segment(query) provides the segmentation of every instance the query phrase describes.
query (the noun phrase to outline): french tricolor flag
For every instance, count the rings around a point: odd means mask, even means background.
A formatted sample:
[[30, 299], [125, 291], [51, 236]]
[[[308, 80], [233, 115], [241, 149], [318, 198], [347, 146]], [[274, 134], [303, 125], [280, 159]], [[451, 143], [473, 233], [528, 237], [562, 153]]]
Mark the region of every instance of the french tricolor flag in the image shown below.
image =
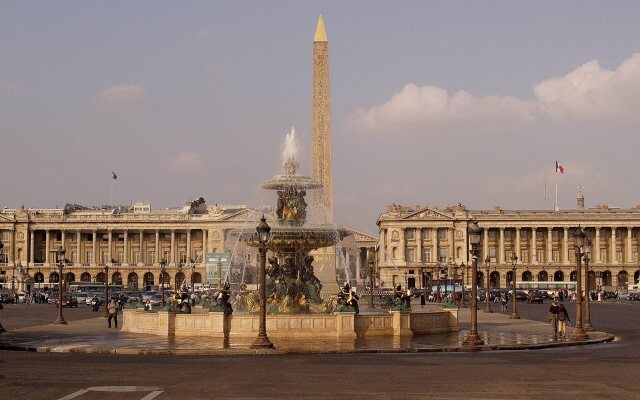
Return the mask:
[[556, 173], [558, 173], [558, 172], [562, 174], [564, 173], [564, 168], [560, 163], [556, 161]]

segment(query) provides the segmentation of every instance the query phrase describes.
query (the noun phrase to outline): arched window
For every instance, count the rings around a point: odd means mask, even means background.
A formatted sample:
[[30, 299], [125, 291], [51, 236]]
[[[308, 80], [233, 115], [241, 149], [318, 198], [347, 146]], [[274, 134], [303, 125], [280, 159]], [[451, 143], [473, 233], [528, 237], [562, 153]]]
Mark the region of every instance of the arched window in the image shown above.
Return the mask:
[[95, 281], [99, 283], [105, 283], [105, 273], [103, 272], [99, 272], [96, 276]]
[[34, 282], [37, 283], [44, 283], [44, 275], [40, 272], [36, 272], [34, 276]]
[[83, 272], [80, 277], [80, 280], [83, 282], [91, 282], [91, 277], [90, 273], [86, 272]]
[[620, 286], [626, 286], [628, 283], [628, 273], [624, 270], [623, 270], [619, 272], [617, 278], [617, 285]]
[[561, 271], [556, 271], [554, 274], [554, 281], [558, 282], [563, 281], [564, 281], [564, 273]]
[[543, 282], [548, 281], [548, 273], [545, 271], [540, 271], [538, 274], [538, 281], [542, 281]]
[[111, 283], [117, 285], [122, 285], [122, 277], [120, 272], [116, 271], [116, 272], [112, 274], [112, 276]]
[[492, 271], [490, 275], [490, 283], [491, 287], [496, 288], [500, 288], [500, 276], [499, 272], [495, 271]]
[[532, 273], [529, 271], [524, 271], [522, 274], [522, 281], [527, 282], [531, 281], [532, 279]]
[[49, 276], [49, 283], [58, 283], [59, 281], [59, 274], [56, 272], [52, 272]]
[[127, 286], [130, 287], [137, 289], [138, 289], [138, 277], [137, 273], [133, 272], [132, 272], [128, 274], [127, 281]]
[[575, 282], [577, 281], [577, 272], [575, 271], [571, 271], [570, 276], [570, 281]]
[[196, 271], [193, 275], [193, 282], [196, 284], [202, 283], [202, 277], [201, 273], [197, 272]]
[[484, 273], [481, 271], [477, 271], [477, 281], [478, 285], [480, 288], [484, 288], [486, 283], [485, 280]]
[[145, 286], [153, 286], [154, 284], [154, 274], [150, 272], [146, 272], [143, 277], [143, 281]]
[[182, 272], [178, 272], [175, 276], [175, 289], [178, 290], [184, 281], [185, 279], [185, 274]]

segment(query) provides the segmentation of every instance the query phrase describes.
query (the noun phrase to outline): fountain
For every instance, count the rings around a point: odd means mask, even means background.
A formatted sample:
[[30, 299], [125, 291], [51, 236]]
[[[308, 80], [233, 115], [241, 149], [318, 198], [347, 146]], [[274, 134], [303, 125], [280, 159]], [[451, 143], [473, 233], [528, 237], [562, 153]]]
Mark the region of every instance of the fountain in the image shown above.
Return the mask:
[[[378, 309], [358, 314], [357, 293], [346, 283], [340, 294], [333, 294], [322, 300], [320, 293], [322, 286], [314, 271], [312, 251], [336, 245], [350, 233], [331, 224], [314, 224], [307, 220], [306, 191], [322, 189], [322, 185], [312, 178], [298, 174], [296, 134], [293, 129], [286, 139], [283, 155], [283, 174], [277, 175], [262, 184], [261, 188], [277, 192], [276, 210], [270, 214], [271, 234], [266, 246], [271, 255], [268, 259], [266, 288], [268, 316], [258, 315], [259, 305], [257, 292], [244, 292], [237, 294], [234, 308], [228, 306], [228, 297], [219, 298], [217, 307], [195, 306], [191, 314], [183, 314], [164, 309], [157, 312], [149, 312], [142, 309], [124, 309], [122, 331], [163, 336], [199, 336], [229, 339], [233, 337], [238, 338], [256, 337], [260, 326], [265, 326], [269, 336], [277, 338], [327, 338], [354, 339], [358, 337], [375, 336], [409, 337], [413, 335], [457, 331], [457, 309], [410, 311], [410, 298], [399, 296], [405, 306], [390, 310]], [[253, 247], [259, 247], [257, 232], [242, 231], [232, 233], [239, 241]], [[340, 295], [345, 300], [342, 307], [337, 300]], [[347, 280], [350, 272], [345, 271]]]
[[[312, 178], [298, 174], [299, 165], [297, 161], [298, 148], [294, 128], [286, 137], [283, 155], [283, 174], [275, 176], [261, 185], [262, 189], [277, 191], [277, 205], [275, 211], [275, 222], [272, 222], [271, 239], [266, 246], [274, 256], [268, 257], [268, 262], [266, 290], [268, 295], [268, 313], [332, 312], [330, 302], [324, 304], [320, 295], [322, 285], [314, 273], [314, 257], [309, 254], [311, 251], [335, 245], [350, 233], [333, 225], [307, 223], [307, 203], [305, 199], [307, 191], [321, 189], [322, 185]], [[237, 299], [242, 308], [250, 312], [257, 311], [257, 304], [254, 294], [244, 294]], [[239, 238], [254, 248], [259, 246], [255, 233], [241, 233]]]

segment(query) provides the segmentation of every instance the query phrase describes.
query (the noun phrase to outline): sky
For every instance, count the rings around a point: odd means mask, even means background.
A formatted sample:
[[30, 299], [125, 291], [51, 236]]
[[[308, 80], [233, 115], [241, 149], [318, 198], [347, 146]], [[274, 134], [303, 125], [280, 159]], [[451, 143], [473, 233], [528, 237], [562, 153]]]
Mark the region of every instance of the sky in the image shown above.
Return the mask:
[[[253, 208], [275, 204], [275, 195], [258, 188], [263, 181], [279, 173], [284, 136], [295, 126], [300, 146], [301, 174], [310, 175], [312, 46], [318, 15], [323, 15], [329, 43], [335, 221], [376, 235], [376, 220], [390, 203], [441, 207], [461, 203], [472, 209], [545, 209], [545, 174], [547, 183], [547, 208], [552, 208], [556, 181], [560, 209], [575, 208], [576, 186], [583, 185], [586, 206], [635, 207], [640, 201], [640, 186], [633, 183], [640, 145], [640, 2], [634, 1], [348, 1], [246, 1], [56, 1], [0, 1], [0, 207], [54, 208], [68, 203], [95, 205], [144, 201], [156, 209], [179, 206], [202, 195], [209, 204], [245, 204]], [[555, 174], [555, 161], [564, 165], [564, 174]]]

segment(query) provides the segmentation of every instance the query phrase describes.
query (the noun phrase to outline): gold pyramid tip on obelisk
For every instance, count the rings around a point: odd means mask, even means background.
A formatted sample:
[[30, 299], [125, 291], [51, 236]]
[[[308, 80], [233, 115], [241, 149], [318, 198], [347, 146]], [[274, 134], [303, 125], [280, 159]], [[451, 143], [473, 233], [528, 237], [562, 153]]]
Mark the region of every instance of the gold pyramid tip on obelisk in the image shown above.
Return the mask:
[[325, 29], [322, 15], [320, 15], [318, 21], [316, 30], [314, 38], [314, 42], [327, 42], [327, 37]]

